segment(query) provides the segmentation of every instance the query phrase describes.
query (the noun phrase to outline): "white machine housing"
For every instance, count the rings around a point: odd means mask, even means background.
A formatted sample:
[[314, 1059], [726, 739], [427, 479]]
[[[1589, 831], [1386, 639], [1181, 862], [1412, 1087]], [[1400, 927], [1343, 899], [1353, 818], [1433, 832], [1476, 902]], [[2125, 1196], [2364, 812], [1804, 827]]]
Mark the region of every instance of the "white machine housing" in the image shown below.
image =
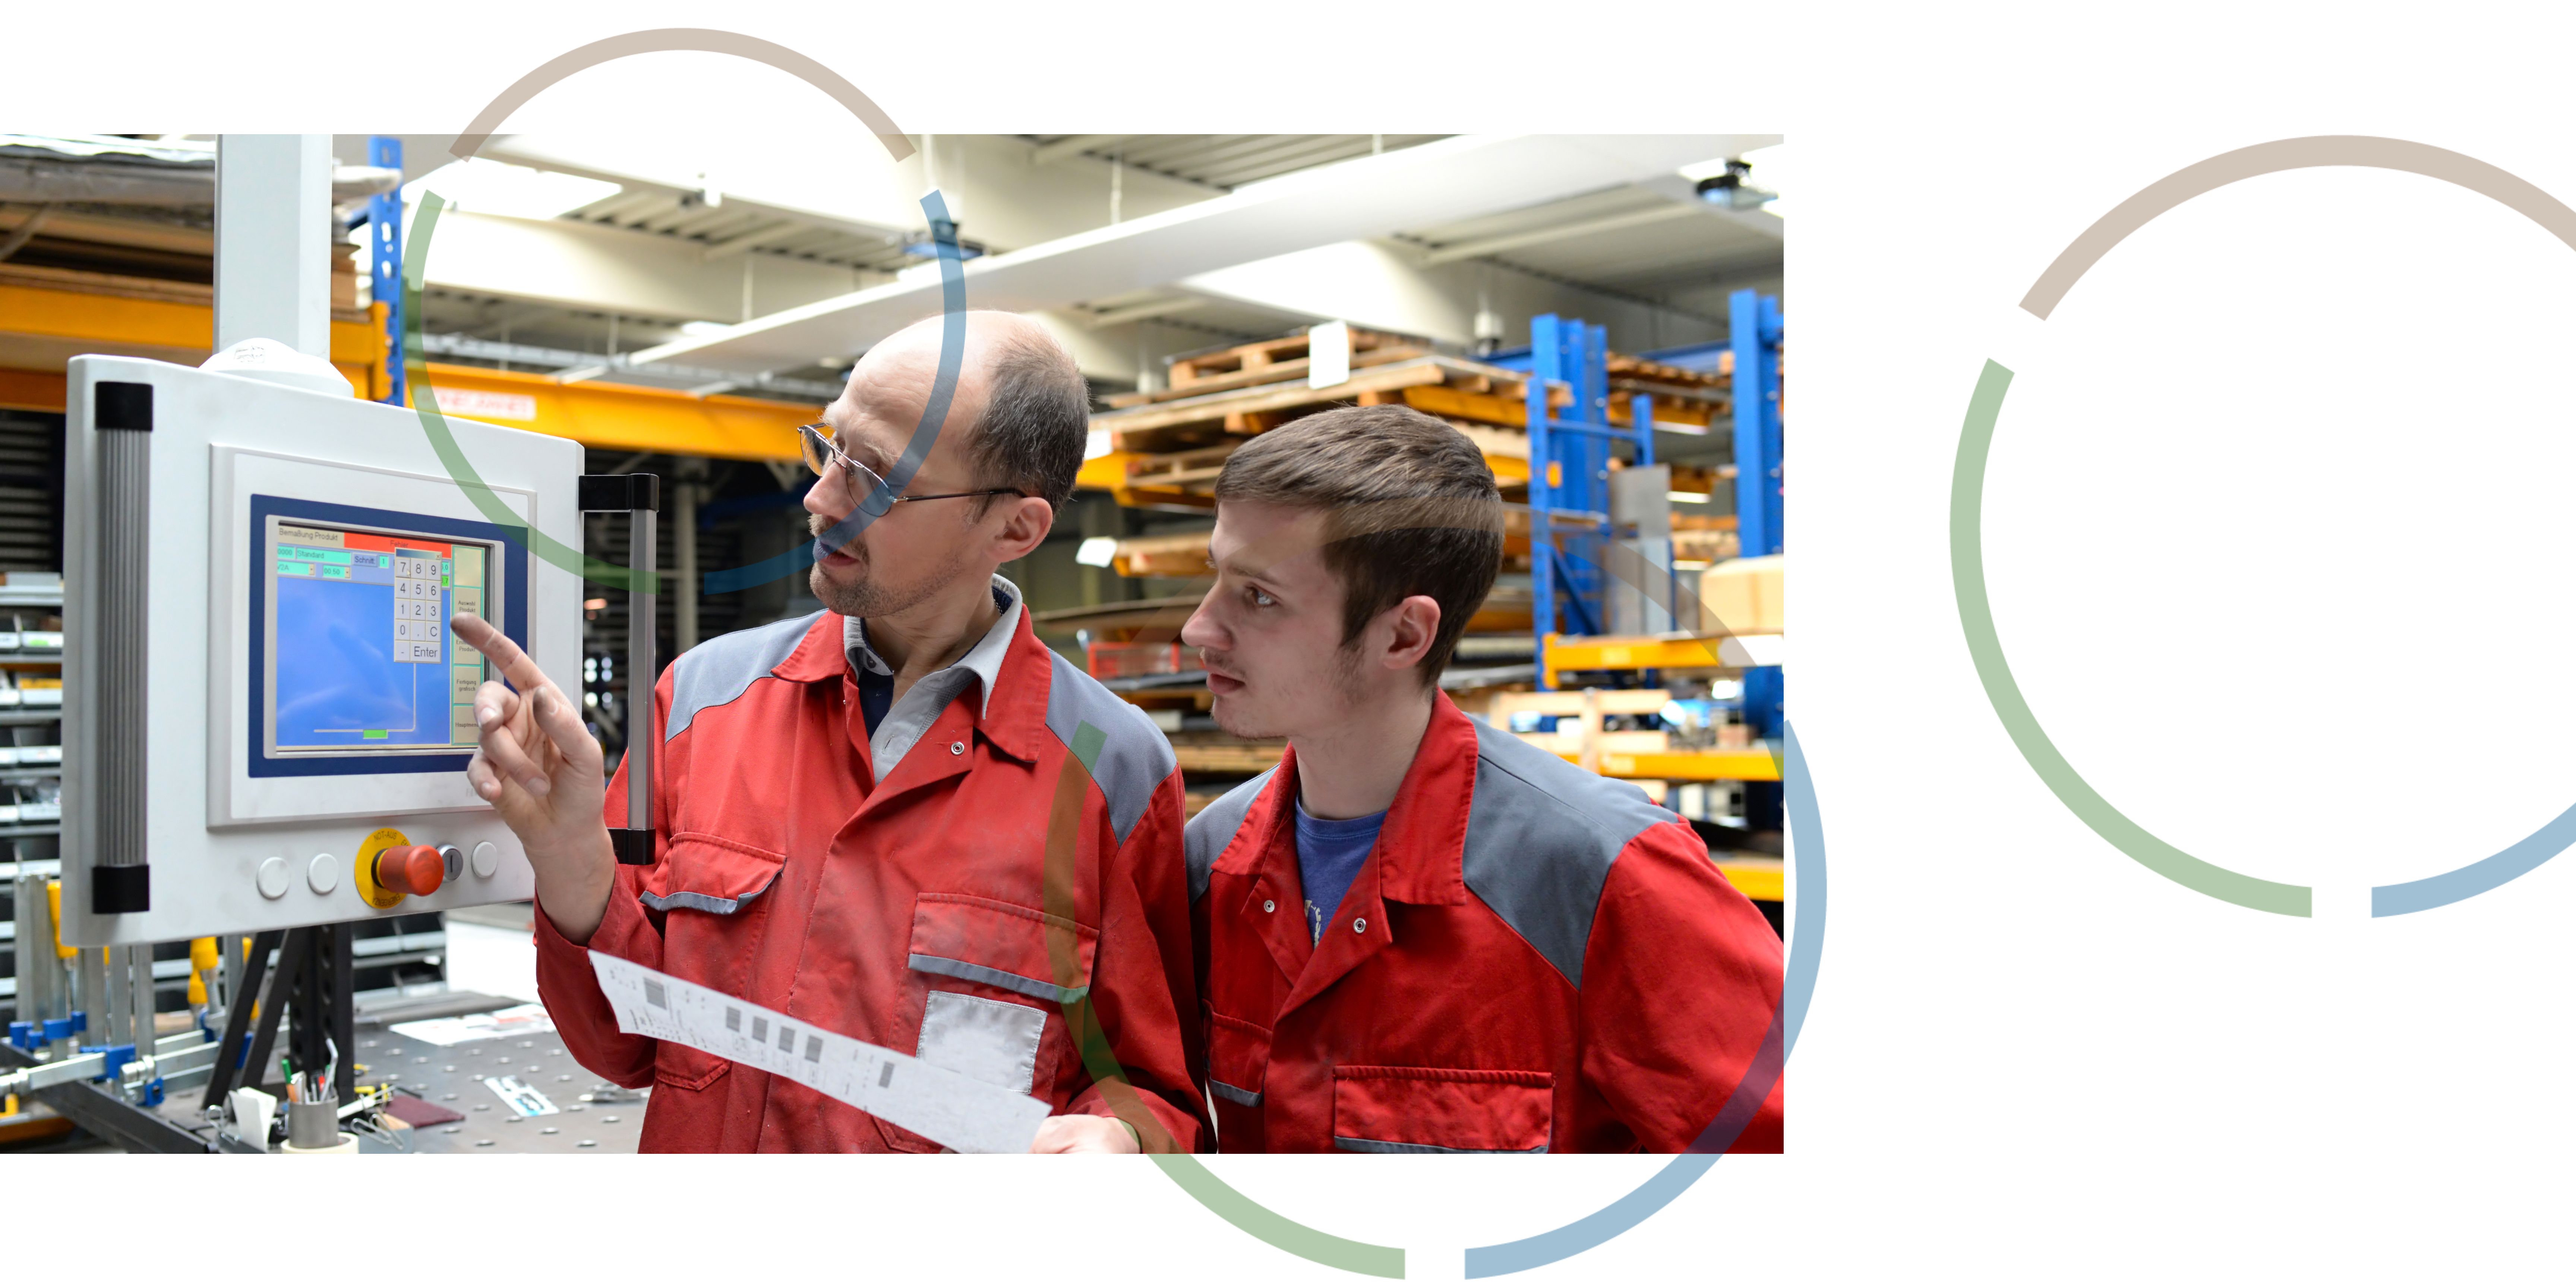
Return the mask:
[[[402, 915], [532, 897], [533, 879], [517, 839], [469, 786], [462, 771], [471, 749], [449, 744], [277, 755], [267, 712], [252, 695], [274, 681], [276, 581], [254, 497], [271, 513], [363, 531], [471, 538], [493, 552], [485, 613], [561, 683], [578, 675], [581, 581], [495, 526], [445, 467], [414, 410], [142, 359], [85, 355], [69, 362], [65, 478], [63, 941], [84, 946], [155, 941]], [[572, 441], [449, 417], [444, 421], [466, 461], [508, 513], [571, 550], [582, 544], [576, 489], [584, 452]], [[92, 870], [133, 819], [102, 819], [103, 783], [138, 767], [124, 757], [142, 757], [141, 847], [149, 866], [149, 910], [102, 915], [92, 909]], [[353, 878], [360, 845], [379, 828], [397, 828], [409, 843], [456, 847], [467, 856], [435, 893], [372, 907]], [[141, 610], [149, 736], [129, 747], [102, 728], [102, 708], [112, 706], [102, 605], [119, 589]], [[106, 454], [148, 441], [148, 503], [129, 516], [108, 513]], [[96, 419], [100, 383], [151, 385], [149, 433], [100, 429]], [[139, 537], [150, 559], [141, 605], [108, 562]], [[434, 627], [444, 649], [457, 647], [441, 620]]]

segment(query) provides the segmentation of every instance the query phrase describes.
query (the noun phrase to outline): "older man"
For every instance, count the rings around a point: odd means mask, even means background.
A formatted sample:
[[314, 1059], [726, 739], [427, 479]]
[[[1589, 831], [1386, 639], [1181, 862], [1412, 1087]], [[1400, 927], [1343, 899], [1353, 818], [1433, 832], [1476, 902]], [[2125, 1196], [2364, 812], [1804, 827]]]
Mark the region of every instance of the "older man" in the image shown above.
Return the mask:
[[[1037, 547], [1072, 490], [1088, 425], [1087, 389], [1069, 357], [1040, 327], [1008, 313], [968, 314], [962, 369], [937, 442], [882, 514], [837, 547], [819, 540], [811, 584], [828, 611], [720, 637], [681, 655], [661, 677], [655, 700], [655, 864], [619, 867], [603, 819], [623, 822], [623, 771], [602, 797], [600, 755], [569, 700], [488, 626], [460, 617], [458, 633], [502, 662], [518, 692], [490, 682], [477, 697], [484, 738], [468, 777], [522, 838], [537, 878], [539, 989], [569, 1049], [588, 1067], [625, 1086], [655, 1085], [642, 1136], [645, 1149], [934, 1151], [938, 1144], [800, 1085], [690, 1048], [619, 1033], [584, 950], [594, 948], [1043, 1099], [1056, 1111], [1037, 1135], [1038, 1152], [1197, 1148], [1204, 1111], [1190, 1075], [1197, 1018], [1182, 841], [1181, 786], [1168, 745], [1148, 720], [1035, 640], [1017, 589], [995, 571]], [[819, 477], [805, 499], [817, 536], [834, 531], [897, 467], [932, 397], [942, 341], [936, 318], [870, 349], [805, 446]], [[1118, 1074], [1095, 1051], [1104, 1037]]]

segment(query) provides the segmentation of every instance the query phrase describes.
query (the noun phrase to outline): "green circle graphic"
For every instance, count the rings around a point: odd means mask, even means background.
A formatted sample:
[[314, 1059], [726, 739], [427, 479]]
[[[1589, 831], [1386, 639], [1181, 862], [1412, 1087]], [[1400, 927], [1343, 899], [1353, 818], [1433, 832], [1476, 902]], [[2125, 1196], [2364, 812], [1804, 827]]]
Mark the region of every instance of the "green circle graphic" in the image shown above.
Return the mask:
[[[2043, 731], [2006, 663], [1993, 620], [1983, 564], [1982, 493], [1994, 431], [2013, 372], [1989, 359], [1978, 381], [1961, 434], [1952, 483], [1950, 527], [1953, 582], [1966, 644], [1990, 702], [2021, 755], [2062, 803], [2094, 832], [2148, 869], [2200, 894], [2255, 910], [2299, 917], [2312, 916], [2312, 887], [2266, 881], [2207, 862], [2176, 848], [2128, 818], [2085, 781]], [[2413, 141], [2383, 137], [2334, 135], [2283, 139], [2236, 149], [2184, 167], [2132, 195], [2087, 227], [2048, 265], [2018, 305], [2044, 323], [2086, 272], [2126, 238], [2162, 214], [2206, 192], [2256, 176], [2306, 168], [2353, 167], [2417, 174], [2479, 193], [2522, 215], [2576, 250], [2576, 211], [2516, 174], [2464, 154]], [[2372, 916], [2401, 915], [2468, 899], [2525, 874], [2576, 841], [2576, 806], [2493, 856], [2429, 878], [2372, 888]]]
[[2004, 658], [1992, 616], [1983, 567], [1982, 492], [1995, 425], [2013, 373], [1989, 359], [1977, 384], [1962, 433], [1954, 474], [1950, 518], [1952, 571], [1961, 620], [1971, 657], [1991, 703], [2017, 748], [2058, 799], [2091, 829], [2152, 872], [2215, 899], [2262, 911], [2302, 917], [2311, 915], [2311, 888], [2262, 880], [2209, 863], [2168, 844], [2128, 818], [2090, 786], [2057, 749], [2032, 712]]

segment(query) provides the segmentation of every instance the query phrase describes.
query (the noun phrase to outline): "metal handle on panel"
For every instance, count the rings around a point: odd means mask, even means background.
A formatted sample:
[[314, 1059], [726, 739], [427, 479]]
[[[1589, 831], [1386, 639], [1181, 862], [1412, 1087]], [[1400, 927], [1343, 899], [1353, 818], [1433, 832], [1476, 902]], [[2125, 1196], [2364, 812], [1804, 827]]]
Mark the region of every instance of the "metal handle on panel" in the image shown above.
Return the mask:
[[629, 642], [626, 764], [629, 826], [609, 829], [616, 858], [620, 864], [648, 865], [654, 862], [651, 781], [654, 689], [657, 681], [656, 640], [658, 595], [652, 590], [658, 561], [656, 524], [659, 504], [658, 475], [584, 475], [580, 481], [580, 508], [586, 512], [627, 512], [630, 523], [629, 564], [631, 572], [628, 622]]
[[91, 651], [97, 727], [92, 736], [96, 826], [89, 878], [94, 915], [113, 915], [150, 910], [147, 840], [148, 655], [151, 552], [152, 385], [103, 381], [94, 386], [91, 401], [99, 477], [95, 515], [99, 556], [95, 625], [88, 640], [75, 642]]

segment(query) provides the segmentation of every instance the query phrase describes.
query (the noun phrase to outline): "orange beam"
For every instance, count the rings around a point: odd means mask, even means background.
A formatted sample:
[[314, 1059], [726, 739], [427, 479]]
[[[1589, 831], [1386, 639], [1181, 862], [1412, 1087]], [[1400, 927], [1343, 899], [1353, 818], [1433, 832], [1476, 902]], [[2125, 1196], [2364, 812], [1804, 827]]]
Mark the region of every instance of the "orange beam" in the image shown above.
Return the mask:
[[[740, 459], [800, 460], [795, 426], [819, 419], [820, 409], [724, 395], [701, 397], [684, 392], [590, 382], [564, 385], [540, 375], [431, 363], [427, 375], [449, 414], [540, 432], [607, 449]], [[149, 283], [112, 292], [0, 283], [0, 332], [81, 352], [123, 353], [169, 360], [189, 360], [212, 351], [213, 330], [210, 303], [154, 297]], [[363, 397], [380, 398], [389, 390], [382, 304], [365, 321], [332, 320], [330, 358]], [[58, 372], [0, 368], [0, 405], [58, 412], [65, 408], [63, 376]]]
[[[427, 381], [447, 414], [566, 438], [597, 448], [751, 460], [802, 460], [795, 427], [819, 419], [822, 409], [720, 395], [700, 397], [686, 392], [591, 382], [561, 385], [547, 376], [437, 363], [427, 364]], [[421, 381], [413, 381], [412, 398], [418, 403]]]
[[[153, 297], [150, 283], [93, 291], [20, 283], [0, 283], [0, 333], [45, 350], [117, 354], [169, 361], [199, 361], [212, 352], [213, 331], [211, 303]], [[380, 306], [368, 321], [334, 319], [330, 325], [330, 359], [363, 397], [378, 397], [385, 391]], [[13, 378], [0, 385], [0, 398], [27, 409], [61, 411], [65, 406], [59, 373], [26, 372], [33, 375], [55, 374], [50, 399], [40, 385]]]
[[0, 368], [0, 408], [61, 413], [67, 408], [66, 379], [63, 373]]

